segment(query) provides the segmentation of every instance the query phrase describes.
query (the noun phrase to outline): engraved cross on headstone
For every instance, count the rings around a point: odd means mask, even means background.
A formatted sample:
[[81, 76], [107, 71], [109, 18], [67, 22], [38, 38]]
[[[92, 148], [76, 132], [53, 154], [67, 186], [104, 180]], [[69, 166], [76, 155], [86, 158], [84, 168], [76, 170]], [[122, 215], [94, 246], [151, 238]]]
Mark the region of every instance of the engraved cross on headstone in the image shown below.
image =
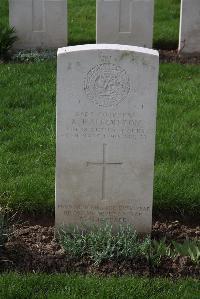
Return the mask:
[[106, 162], [106, 144], [103, 144], [103, 157], [102, 162], [87, 162], [87, 166], [91, 165], [102, 166], [102, 189], [101, 200], [104, 200], [105, 198], [105, 189], [106, 173], [106, 166], [113, 165], [121, 165], [124, 163], [120, 162]]
[[132, 0], [120, 0], [119, 6], [119, 32], [124, 33], [130, 33], [131, 31], [132, 13]]
[[32, 28], [34, 32], [40, 32], [44, 31], [45, 23], [45, 4], [44, 0], [32, 0]]

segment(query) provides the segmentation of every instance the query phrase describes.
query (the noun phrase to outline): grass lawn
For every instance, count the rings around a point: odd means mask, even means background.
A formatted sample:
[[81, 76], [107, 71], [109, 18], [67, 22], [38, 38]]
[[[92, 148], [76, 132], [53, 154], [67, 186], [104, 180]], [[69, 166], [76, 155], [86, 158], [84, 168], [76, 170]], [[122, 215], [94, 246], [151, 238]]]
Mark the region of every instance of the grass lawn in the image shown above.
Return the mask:
[[8, 0], [1, 0], [0, 3], [0, 26], [2, 25], [6, 26], [4, 25], [8, 25], [9, 22], [8, 17], [9, 13], [8, 4]]
[[63, 299], [78, 298], [97, 299], [110, 298], [143, 299], [149, 298], [150, 299], [198, 299], [200, 296], [200, 282], [195, 280], [183, 280], [175, 281], [164, 279], [154, 279], [130, 277], [116, 278], [104, 278], [88, 276], [85, 277], [81, 276], [55, 275], [35, 274], [28, 275], [8, 274], [0, 275], [0, 298], [9, 299], [19, 298], [22, 299]]
[[[32, 64], [0, 64], [0, 131], [0, 160], [0, 203], [9, 203], [11, 207], [25, 211], [35, 212], [54, 211], [55, 136], [55, 87], [56, 65], [55, 60]], [[160, 69], [157, 132], [155, 177], [154, 188], [154, 211], [165, 210], [176, 211], [190, 215], [198, 215], [200, 206], [200, 172], [200, 161], [199, 156], [200, 152], [199, 131], [200, 123], [199, 119], [200, 104], [199, 100], [200, 88], [200, 69], [198, 65], [161, 64]]]
[[[155, 0], [155, 8], [154, 31], [154, 47], [159, 48], [165, 48], [169, 49], [174, 48], [176, 49], [178, 45], [179, 23], [180, 5], [180, 0]], [[68, 0], [69, 16], [69, 44], [74, 44], [95, 43], [95, 39], [96, 7], [96, 0]], [[7, 24], [8, 22], [8, 0], [0, 0], [0, 23]]]
[[179, 32], [180, 12], [180, 4], [181, 0], [154, 0], [155, 2], [154, 28], [154, 47], [158, 49], [177, 49], [178, 47]]

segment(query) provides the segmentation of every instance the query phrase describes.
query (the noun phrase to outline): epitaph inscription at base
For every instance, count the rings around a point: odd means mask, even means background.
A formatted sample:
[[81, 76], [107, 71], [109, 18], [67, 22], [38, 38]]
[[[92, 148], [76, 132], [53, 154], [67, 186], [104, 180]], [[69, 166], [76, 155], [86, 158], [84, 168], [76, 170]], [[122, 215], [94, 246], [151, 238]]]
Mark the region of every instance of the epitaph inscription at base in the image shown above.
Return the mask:
[[87, 45], [58, 49], [57, 94], [57, 150], [56, 173], [56, 225], [94, 225], [109, 222], [116, 228], [121, 224], [131, 224], [139, 232], [150, 232], [151, 226], [155, 133], [158, 71], [158, 56], [157, 51], [128, 46], [110, 45]]

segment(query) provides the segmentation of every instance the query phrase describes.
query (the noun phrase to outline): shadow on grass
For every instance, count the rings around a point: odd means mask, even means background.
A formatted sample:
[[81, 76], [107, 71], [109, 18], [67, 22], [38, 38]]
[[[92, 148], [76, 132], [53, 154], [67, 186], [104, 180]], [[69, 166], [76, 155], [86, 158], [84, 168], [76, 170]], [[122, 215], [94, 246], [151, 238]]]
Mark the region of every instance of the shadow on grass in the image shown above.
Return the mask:
[[165, 50], [176, 50], [178, 47], [178, 41], [170, 40], [172, 41], [168, 40], [167, 40], [162, 39], [158, 40], [153, 43], [153, 47], [154, 49]]
[[80, 39], [78, 43], [77, 40], [69, 39], [68, 46], [85, 45], [83, 44], [96, 44], [96, 43], [95, 39], [91, 39], [85, 40]]

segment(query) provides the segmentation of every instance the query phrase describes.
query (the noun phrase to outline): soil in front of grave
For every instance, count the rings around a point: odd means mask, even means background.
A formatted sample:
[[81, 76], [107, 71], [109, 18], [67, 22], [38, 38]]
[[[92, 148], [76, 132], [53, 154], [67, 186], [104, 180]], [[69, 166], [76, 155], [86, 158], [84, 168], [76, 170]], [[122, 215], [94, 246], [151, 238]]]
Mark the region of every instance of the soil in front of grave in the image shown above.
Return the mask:
[[176, 50], [159, 50], [159, 54], [160, 62], [165, 63], [171, 63], [188, 64], [200, 64], [200, 55], [179, 55], [178, 51]]
[[[145, 258], [124, 260], [112, 260], [106, 261], [96, 267], [89, 258], [73, 259], [68, 256], [54, 238], [54, 227], [37, 225], [29, 226], [19, 224], [15, 226], [13, 233], [10, 236], [3, 252], [0, 257], [0, 271], [14, 271], [23, 272], [71, 273], [75, 272], [85, 274], [114, 275], [138, 275], [155, 276], [160, 275], [168, 277], [200, 277], [200, 265], [195, 265], [186, 257], [179, 257], [175, 259], [169, 258], [162, 258], [161, 264], [157, 267], [150, 266]], [[158, 222], [153, 224], [152, 238], [158, 240], [165, 237], [167, 241], [174, 240], [181, 242], [186, 239], [200, 239], [200, 227], [190, 227], [183, 225], [178, 221], [164, 223]]]
[[[188, 55], [181, 55], [179, 54], [177, 49], [175, 50], [168, 50], [156, 49], [159, 51], [160, 61], [160, 62], [169, 63], [189, 64], [200, 64], [200, 54]], [[12, 58], [5, 60], [4, 61], [1, 57], [0, 59], [0, 64], [6, 63], [9, 62], [13, 62]], [[23, 63], [31, 63], [33, 62], [31, 58], [29, 62], [28, 58], [27, 61], [20, 62]], [[39, 50], [38, 54], [40, 53], [42, 58], [42, 52], [41, 54]], [[55, 53], [55, 59], [56, 57], [56, 51]], [[18, 64], [19, 62], [20, 61], [16, 61]], [[14, 61], [15, 63], [15, 59]]]

